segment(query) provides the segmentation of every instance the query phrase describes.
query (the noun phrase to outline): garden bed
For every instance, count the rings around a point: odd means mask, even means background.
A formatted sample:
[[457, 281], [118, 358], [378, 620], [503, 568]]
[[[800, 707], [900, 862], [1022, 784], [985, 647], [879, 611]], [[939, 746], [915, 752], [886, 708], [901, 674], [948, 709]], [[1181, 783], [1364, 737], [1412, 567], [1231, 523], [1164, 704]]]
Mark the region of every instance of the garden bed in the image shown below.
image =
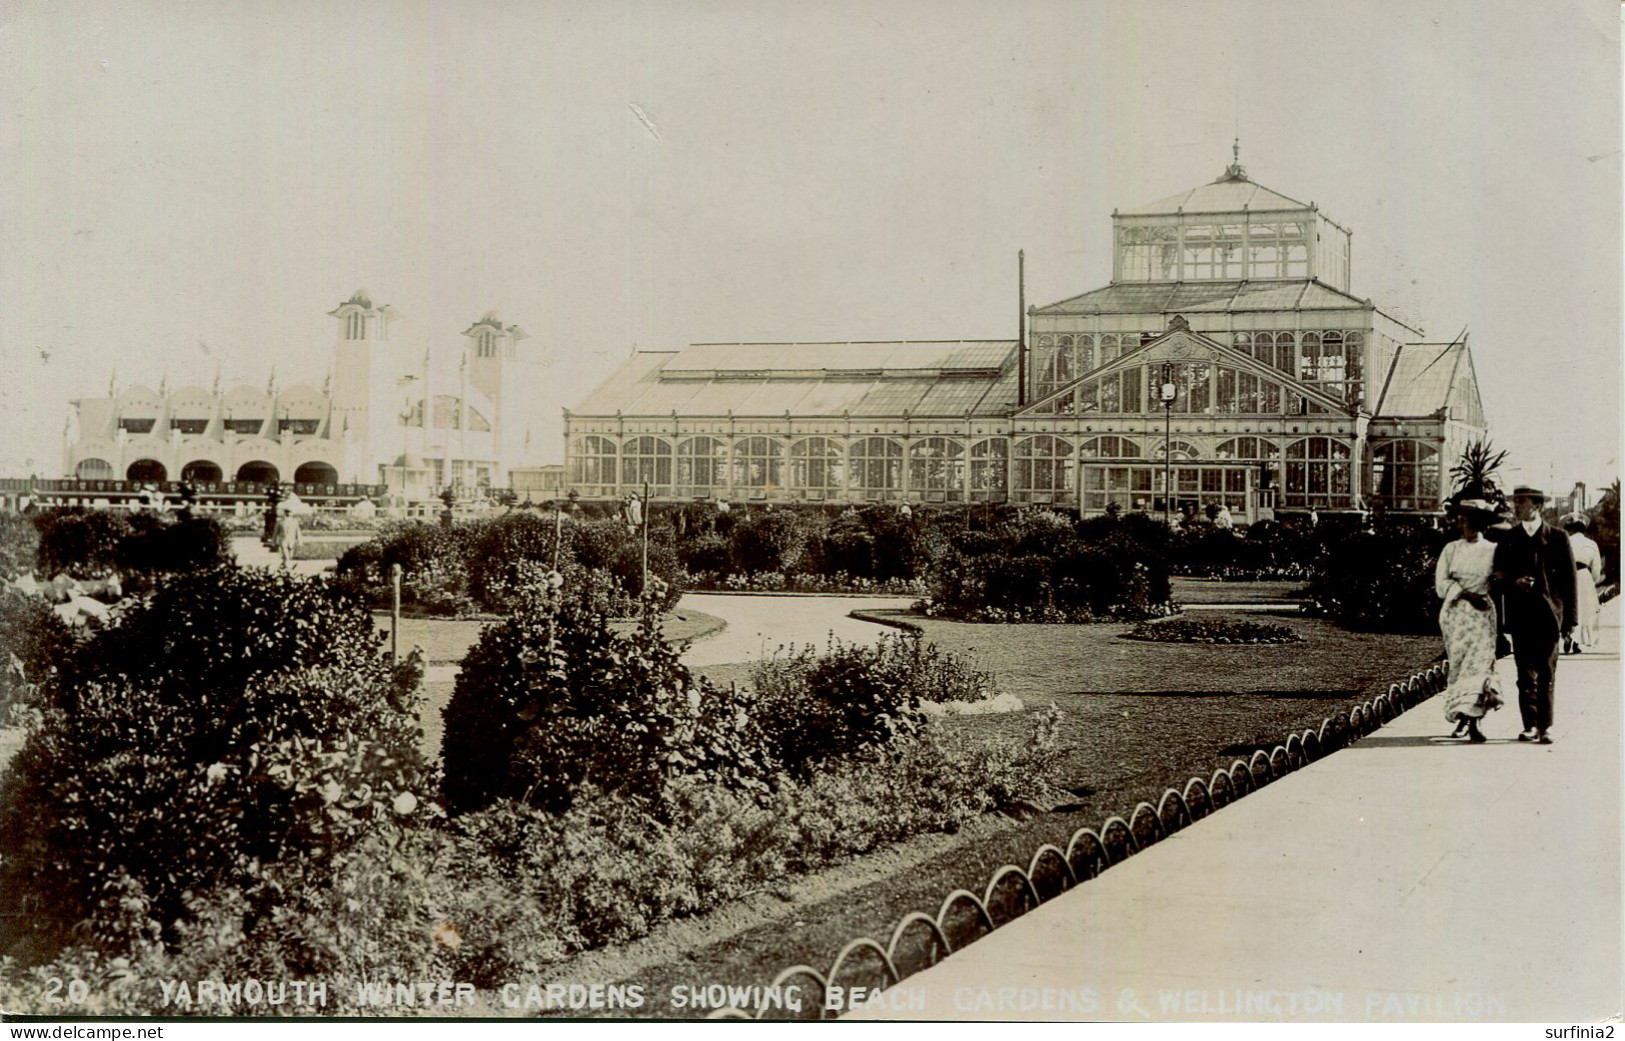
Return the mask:
[[[698, 979], [767, 984], [780, 970], [799, 963], [826, 967], [847, 942], [864, 934], [885, 941], [897, 920], [910, 911], [936, 912], [947, 892], [960, 887], [980, 893], [994, 870], [1006, 863], [1026, 864], [1041, 843], [1064, 843], [1074, 830], [1129, 811], [1140, 801], [1155, 802], [1167, 788], [1230, 765], [1240, 749], [1271, 746], [1377, 693], [1436, 658], [1437, 638], [1349, 633], [1319, 619], [1292, 619], [1291, 629], [1316, 641], [1313, 655], [1289, 647], [1261, 662], [1256, 647], [1130, 643], [1116, 638], [1128, 625], [984, 625], [928, 619], [902, 611], [871, 611], [859, 616], [917, 631], [946, 651], [973, 655], [978, 666], [996, 673], [1000, 689], [1019, 695], [1031, 709], [1055, 702], [1066, 714], [1060, 731], [1069, 801], [1023, 821], [996, 814], [952, 836], [926, 835], [720, 910], [695, 921], [669, 923], [642, 940], [564, 963], [539, 979], [562, 982], [625, 981], [656, 995]], [[1026, 713], [945, 719], [967, 743], [1018, 734]], [[682, 1016], [661, 999], [638, 1014]]]

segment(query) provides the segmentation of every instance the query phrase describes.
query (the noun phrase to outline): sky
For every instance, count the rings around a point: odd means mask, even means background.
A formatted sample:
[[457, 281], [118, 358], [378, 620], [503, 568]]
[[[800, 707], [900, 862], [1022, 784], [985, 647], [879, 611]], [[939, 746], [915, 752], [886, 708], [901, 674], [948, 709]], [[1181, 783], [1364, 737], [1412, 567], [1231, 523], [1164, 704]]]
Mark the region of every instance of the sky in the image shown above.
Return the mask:
[[59, 474], [69, 399], [104, 395], [115, 368], [120, 386], [247, 381], [321, 382], [337, 332], [327, 313], [361, 286], [405, 315], [407, 335], [448, 348], [488, 309], [520, 325], [535, 461], [562, 461], [561, 417], [635, 349], [676, 349], [690, 342], [1015, 338], [1017, 249], [1026, 250], [1027, 302], [1043, 306], [1110, 281], [1111, 214], [1215, 179], [1237, 138], [1250, 177], [1353, 228], [1352, 291], [1443, 342], [1468, 329], [1493, 438], [1523, 481], [1604, 484], [1619, 475], [1622, 281], [1620, 11], [1612, 0], [1256, 2], [732, 2], [163, 2], [69, 3], [0, 7], [0, 474]]

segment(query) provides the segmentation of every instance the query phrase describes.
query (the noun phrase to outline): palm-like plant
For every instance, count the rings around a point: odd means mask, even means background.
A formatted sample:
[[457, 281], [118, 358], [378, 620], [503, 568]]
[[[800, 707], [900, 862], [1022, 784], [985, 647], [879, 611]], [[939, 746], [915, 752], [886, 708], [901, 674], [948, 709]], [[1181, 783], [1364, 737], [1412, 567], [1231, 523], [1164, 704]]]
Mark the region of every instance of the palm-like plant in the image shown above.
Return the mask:
[[1450, 472], [1456, 483], [1456, 495], [1457, 499], [1480, 498], [1499, 503], [1504, 500], [1504, 494], [1498, 488], [1494, 478], [1508, 455], [1505, 450], [1494, 451], [1489, 437], [1468, 444]]

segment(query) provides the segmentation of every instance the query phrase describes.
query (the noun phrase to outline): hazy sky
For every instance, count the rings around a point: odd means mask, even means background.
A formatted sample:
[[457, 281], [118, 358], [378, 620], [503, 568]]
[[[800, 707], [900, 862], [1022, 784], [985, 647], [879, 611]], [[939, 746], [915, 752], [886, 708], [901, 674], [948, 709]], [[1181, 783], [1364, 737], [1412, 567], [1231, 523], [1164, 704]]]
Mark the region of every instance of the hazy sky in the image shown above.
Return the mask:
[[489, 308], [528, 329], [536, 440], [561, 459], [559, 408], [576, 403], [635, 346], [670, 349], [692, 341], [1014, 337], [1016, 325], [1015, 251], [1026, 248], [1029, 303], [1046, 304], [1109, 282], [1110, 213], [1210, 181], [1224, 170], [1237, 127], [1249, 175], [1354, 229], [1353, 291], [1444, 341], [1468, 326], [1494, 437], [1527, 479], [1604, 482], [1619, 473], [1621, 302], [1620, 12], [1614, 0], [1423, 2], [986, 2], [345, 3], [268, 0], [262, 3], [9, 3], [0, 30], [0, 378], [0, 472], [59, 473], [67, 399], [104, 394], [115, 364], [122, 384], [225, 380], [322, 379], [336, 332], [326, 312], [363, 285], [411, 319], [413, 336], [446, 344]]

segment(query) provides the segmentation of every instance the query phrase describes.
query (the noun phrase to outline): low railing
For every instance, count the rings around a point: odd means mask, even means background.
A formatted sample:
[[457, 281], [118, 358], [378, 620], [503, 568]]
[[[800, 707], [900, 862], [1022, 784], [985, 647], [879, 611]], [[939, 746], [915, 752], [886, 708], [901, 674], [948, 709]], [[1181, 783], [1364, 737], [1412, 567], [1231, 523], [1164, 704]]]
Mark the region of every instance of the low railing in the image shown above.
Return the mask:
[[[1131, 856], [1253, 791], [1369, 734], [1444, 688], [1448, 665], [1440, 662], [1337, 716], [1325, 718], [1319, 728], [1292, 734], [1268, 753], [1261, 749], [1206, 778], [1192, 776], [1180, 791], [1169, 787], [1155, 805], [1141, 801], [1127, 817], [1111, 816], [1097, 829], [1077, 828], [1063, 851], [1049, 842], [1039, 846], [1025, 868], [1010, 863], [995, 869], [981, 896], [961, 888], [948, 893], [935, 917], [918, 911], [905, 914], [893, 928], [886, 946], [866, 935], [850, 941], [838, 952], [826, 974], [804, 963], [783, 970], [772, 980], [772, 989], [808, 980], [818, 987], [818, 1018], [832, 1018], [840, 1012], [824, 1008], [829, 987], [853, 985], [842, 973], [854, 974], [860, 958], [871, 963], [857, 985], [890, 987]], [[753, 1015], [734, 1006], [712, 1012], [711, 1019], [761, 1019], [766, 1008]]]
[[[77, 497], [136, 497], [153, 484], [167, 497], [179, 497], [182, 481], [151, 482], [107, 479], [77, 479], [0, 478], [0, 493]], [[272, 487], [286, 488], [289, 484], [247, 481], [189, 482], [197, 497], [251, 498], [264, 497]], [[300, 497], [377, 498], [385, 494], [387, 486], [350, 483], [316, 483], [294, 482], [291, 487]]]

